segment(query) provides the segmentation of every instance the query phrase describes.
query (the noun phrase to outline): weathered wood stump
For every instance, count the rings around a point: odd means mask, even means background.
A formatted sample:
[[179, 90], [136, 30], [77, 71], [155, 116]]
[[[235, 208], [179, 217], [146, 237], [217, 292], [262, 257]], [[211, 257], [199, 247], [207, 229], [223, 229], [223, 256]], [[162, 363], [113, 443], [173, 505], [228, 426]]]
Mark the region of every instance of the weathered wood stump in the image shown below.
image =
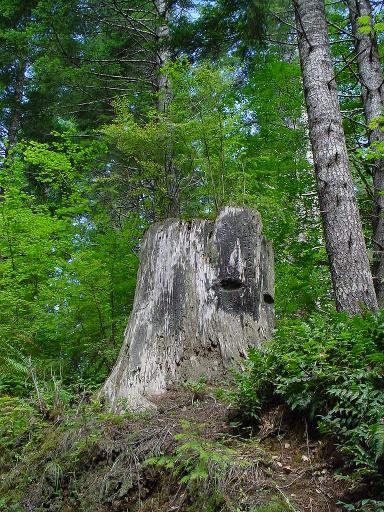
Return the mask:
[[117, 411], [123, 398], [125, 407], [137, 409], [151, 406], [150, 397], [164, 392], [169, 385], [203, 377], [212, 382], [220, 380], [229, 368], [239, 367], [249, 347], [259, 345], [271, 335], [274, 323], [274, 277], [272, 248], [262, 235], [262, 226], [259, 214], [256, 210], [227, 207], [220, 214], [215, 222], [205, 220], [183, 221], [172, 219], [153, 225], [147, 232], [142, 244], [141, 261], [133, 309], [125, 333], [124, 342], [116, 364], [101, 390], [101, 394]]

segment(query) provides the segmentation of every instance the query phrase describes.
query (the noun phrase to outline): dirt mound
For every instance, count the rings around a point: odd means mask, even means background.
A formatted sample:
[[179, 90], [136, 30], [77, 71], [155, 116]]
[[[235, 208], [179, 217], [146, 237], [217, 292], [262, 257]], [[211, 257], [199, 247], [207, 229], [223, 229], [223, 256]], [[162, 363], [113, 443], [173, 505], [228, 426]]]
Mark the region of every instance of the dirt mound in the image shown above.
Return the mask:
[[346, 484], [335, 480], [329, 460], [324, 460], [322, 442], [311, 439], [305, 424], [292, 426], [292, 419], [279, 407], [265, 415], [258, 433], [239, 431], [237, 423], [231, 422], [228, 405], [215, 397], [213, 390], [195, 391], [183, 389], [170, 391], [157, 401], [157, 412], [149, 414], [127, 414], [119, 416], [103, 412], [99, 404], [92, 404], [93, 415], [79, 408], [66, 417], [57, 420], [43, 431], [39, 443], [31, 448], [27, 439], [18, 463], [10, 468], [2, 468], [0, 489], [5, 511], [124, 512], [218, 511], [253, 512], [308, 511], [326, 512], [339, 510], [336, 504], [345, 491]]

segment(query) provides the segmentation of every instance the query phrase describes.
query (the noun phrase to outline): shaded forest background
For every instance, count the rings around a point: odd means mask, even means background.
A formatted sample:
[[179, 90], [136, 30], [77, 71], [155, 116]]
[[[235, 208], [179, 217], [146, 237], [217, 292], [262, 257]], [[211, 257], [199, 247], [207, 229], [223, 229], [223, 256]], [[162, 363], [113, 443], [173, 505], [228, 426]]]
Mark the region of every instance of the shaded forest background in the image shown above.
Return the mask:
[[[172, 56], [164, 71], [172, 84], [172, 101], [166, 113], [157, 112], [156, 26], [160, 23], [152, 2], [132, 2], [128, 10], [123, 2], [12, 2], [4, 2], [1, 18], [3, 48], [1, 58], [2, 103], [1, 226], [0, 356], [3, 370], [2, 387], [26, 386], [22, 374], [29, 356], [34, 366], [59, 375], [68, 383], [98, 384], [105, 378], [117, 354], [132, 303], [140, 240], [147, 225], [170, 215], [213, 217], [226, 204], [255, 207], [262, 213], [266, 235], [274, 243], [277, 268], [277, 317], [326, 309], [332, 302], [308, 145], [299, 66], [290, 7], [279, 1], [262, 17], [256, 6], [239, 3], [239, 11], [232, 20], [215, 11], [224, 7], [207, 4], [175, 5], [170, 15]], [[364, 156], [365, 130], [353, 64], [340, 72], [346, 128], [363, 213], [369, 191], [369, 174]], [[351, 43], [343, 31], [331, 28], [335, 57], [341, 70], [350, 57]], [[171, 143], [178, 174], [175, 183], [164, 165], [164, 154]], [[343, 29], [348, 23], [344, 9], [336, 5], [330, 14]], [[170, 212], [173, 194], [179, 196], [176, 211]]]

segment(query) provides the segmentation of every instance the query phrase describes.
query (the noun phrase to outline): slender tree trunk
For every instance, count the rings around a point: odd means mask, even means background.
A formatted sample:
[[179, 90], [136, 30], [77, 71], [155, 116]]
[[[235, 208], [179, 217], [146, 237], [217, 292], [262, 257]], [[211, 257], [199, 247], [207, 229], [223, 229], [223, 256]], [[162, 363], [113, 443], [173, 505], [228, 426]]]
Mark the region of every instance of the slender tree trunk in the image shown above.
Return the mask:
[[[362, 16], [372, 16], [372, 8], [369, 0], [348, 0], [350, 16], [355, 43], [359, 75], [362, 89], [362, 97], [366, 121], [367, 125], [383, 114], [384, 98], [383, 75], [375, 32], [359, 32], [358, 18]], [[374, 251], [373, 270], [374, 283], [377, 297], [379, 304], [383, 304], [384, 300], [384, 181], [384, 163], [382, 159], [373, 160], [372, 171], [374, 193], [373, 216], [372, 226], [373, 230], [373, 247]], [[384, 142], [384, 134], [380, 127], [369, 131], [369, 144]]]
[[22, 116], [22, 106], [23, 94], [25, 79], [26, 67], [26, 63], [19, 61], [17, 65], [17, 69], [15, 78], [14, 89], [13, 101], [14, 105], [12, 111], [8, 128], [8, 145], [7, 150], [17, 143], [17, 139], [18, 133], [20, 129]]
[[315, 168], [319, 201], [333, 286], [337, 309], [358, 315], [364, 307], [376, 311], [377, 302], [355, 195], [353, 182], [350, 172], [341, 115], [338, 102], [327, 29], [324, 0], [293, 0], [295, 11], [304, 90], [308, 116], [309, 130]]
[[158, 108], [159, 112], [166, 113], [172, 96], [169, 80], [165, 74], [161, 72], [161, 68], [169, 62], [171, 58], [171, 54], [169, 46], [170, 29], [169, 28], [169, 11], [166, 0], [156, 0], [155, 2], [159, 20], [159, 25], [156, 32], [158, 43], [157, 55], [158, 79]]
[[[171, 85], [166, 75], [160, 69], [171, 60], [171, 53], [169, 43], [170, 34], [169, 23], [169, 8], [167, 0], [155, 0], [156, 7], [160, 23], [157, 29], [158, 48], [157, 53], [158, 79], [158, 111], [163, 114], [167, 114], [172, 97]], [[167, 186], [168, 204], [166, 213], [168, 217], [176, 217], [180, 214], [179, 192], [178, 175], [176, 166], [174, 160], [173, 146], [170, 133], [168, 133], [168, 141], [164, 156], [164, 170], [167, 180]]]

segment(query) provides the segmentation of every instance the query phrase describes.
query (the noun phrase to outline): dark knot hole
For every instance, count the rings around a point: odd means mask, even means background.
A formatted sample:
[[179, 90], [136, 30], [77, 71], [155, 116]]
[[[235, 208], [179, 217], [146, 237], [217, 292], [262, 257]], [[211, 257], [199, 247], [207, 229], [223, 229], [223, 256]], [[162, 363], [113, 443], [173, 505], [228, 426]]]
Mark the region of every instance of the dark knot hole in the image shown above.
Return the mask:
[[274, 299], [271, 294], [267, 293], [264, 293], [263, 296], [265, 303], [269, 304], [273, 304], [274, 303]]
[[232, 291], [241, 289], [244, 285], [241, 280], [237, 278], [229, 277], [230, 278], [225, 278], [220, 281], [220, 285], [223, 290], [228, 291]]

